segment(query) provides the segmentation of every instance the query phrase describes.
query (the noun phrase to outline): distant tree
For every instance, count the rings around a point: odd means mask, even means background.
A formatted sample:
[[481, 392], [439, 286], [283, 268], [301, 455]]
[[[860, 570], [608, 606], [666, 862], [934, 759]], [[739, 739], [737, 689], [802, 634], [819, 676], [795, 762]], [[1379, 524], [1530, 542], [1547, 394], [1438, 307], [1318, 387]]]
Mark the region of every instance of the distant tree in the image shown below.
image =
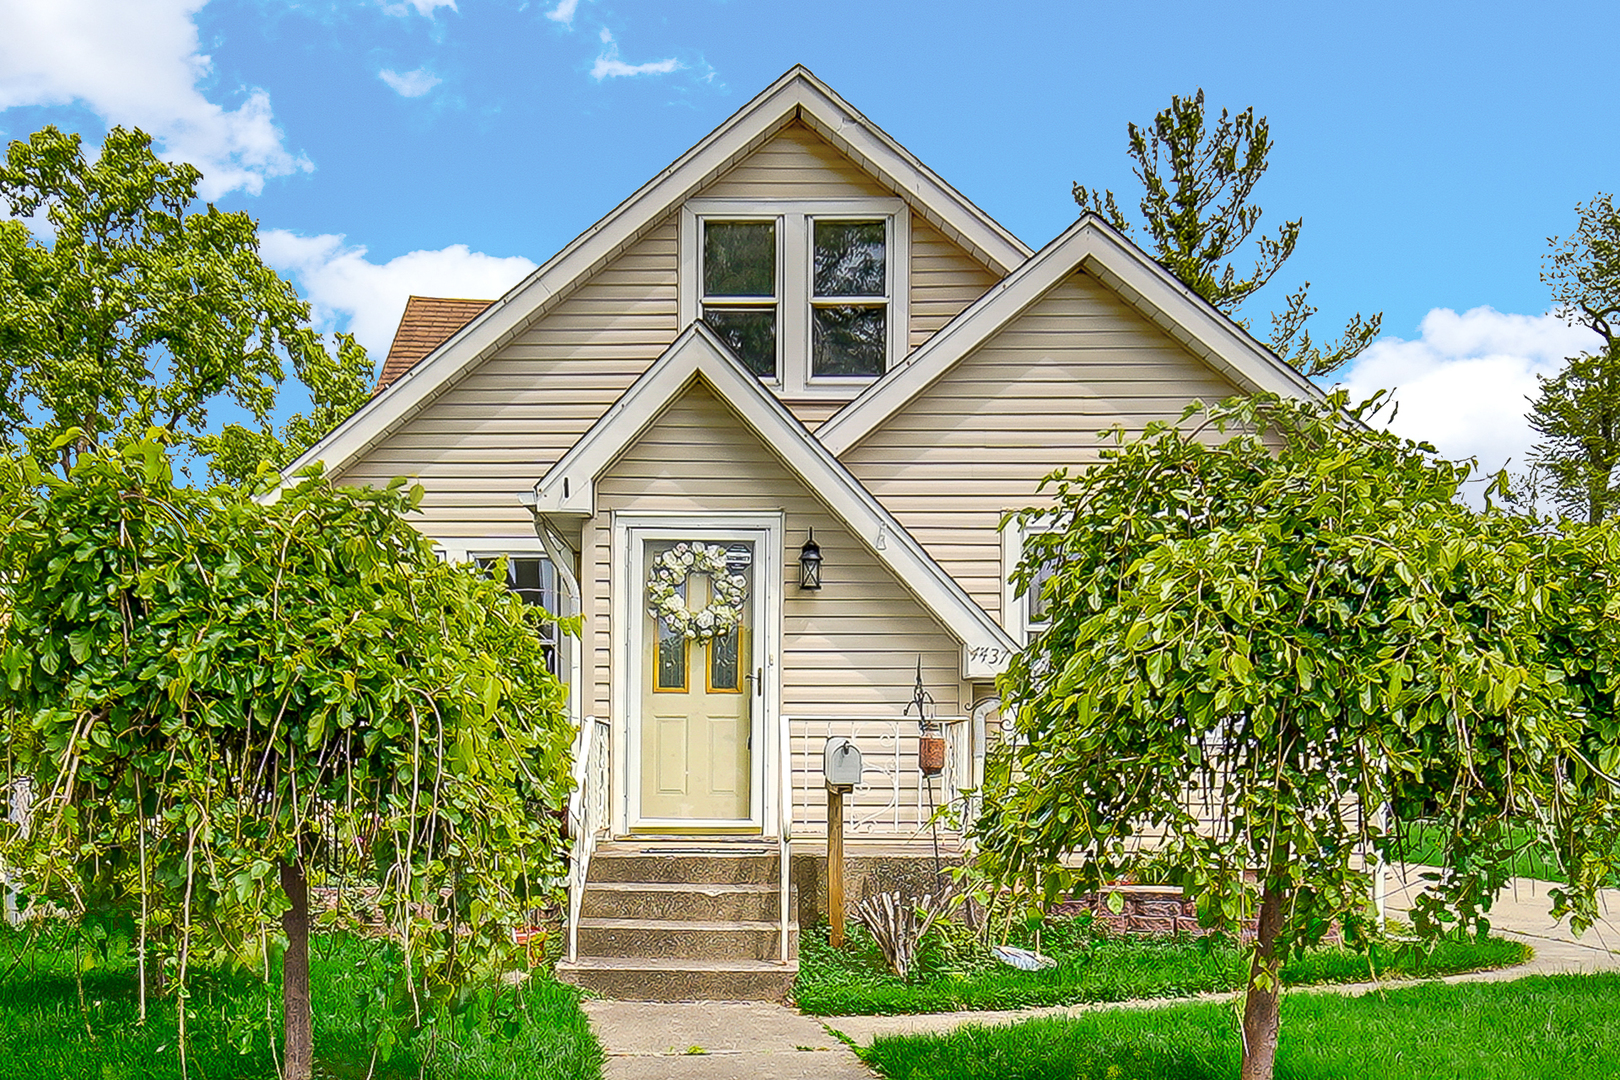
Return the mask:
[[1611, 195], [1600, 193], [1586, 204], [1577, 204], [1578, 226], [1568, 238], [1548, 240], [1552, 249], [1544, 264], [1543, 279], [1551, 288], [1556, 306], [1572, 325], [1583, 325], [1596, 332], [1601, 342], [1595, 351], [1570, 358], [1556, 377], [1540, 377], [1540, 390], [1527, 417], [1541, 438], [1530, 457], [1555, 505], [1565, 513], [1594, 523], [1620, 512], [1620, 341], [1614, 321], [1620, 314], [1620, 218]]
[[[27, 458], [14, 462], [0, 543], [6, 612], [0, 620], [0, 779], [25, 783], [34, 800], [27, 826], [0, 823], [0, 861], [28, 903], [37, 898], [77, 916], [119, 915], [135, 923], [142, 1015], [155, 970], [184, 1002], [188, 975], [201, 961], [241, 963], [268, 973], [273, 952], [283, 946], [284, 1077], [309, 1080], [313, 1045], [308, 959], [316, 891], [325, 885], [333, 920], [364, 902], [383, 913], [398, 980], [377, 1005], [409, 1029], [432, 1025], [440, 1007], [483, 985], [488, 1002], [515, 958], [512, 931], [561, 875], [563, 847], [551, 814], [567, 800], [570, 729], [562, 685], [548, 672], [535, 611], [478, 570], [446, 564], [407, 520], [421, 489], [348, 489], [306, 475], [266, 506], [227, 486], [205, 491], [173, 483], [166, 445], [146, 439], [79, 451], [65, 478]], [[382, 1021], [379, 1046], [387, 1048], [399, 1028]]]
[[[1233, 118], [1224, 108], [1212, 132], [1207, 127], [1203, 89], [1190, 98], [1173, 96], [1170, 107], [1157, 114], [1150, 129], [1128, 124], [1128, 150], [1143, 191], [1139, 207], [1153, 255], [1176, 276], [1223, 313], [1236, 317], [1239, 308], [1268, 282], [1294, 252], [1303, 219], [1287, 220], [1274, 236], [1254, 235], [1263, 211], [1252, 199], [1255, 187], [1266, 172], [1272, 143], [1267, 120], [1248, 108]], [[1380, 332], [1382, 313], [1365, 319], [1358, 313], [1350, 320], [1338, 342], [1325, 346], [1314, 341], [1305, 325], [1317, 309], [1308, 303], [1308, 281], [1286, 299], [1285, 309], [1271, 316], [1270, 349], [1309, 376], [1323, 375], [1339, 368], [1364, 350]], [[1072, 193], [1082, 210], [1094, 212], [1126, 234], [1133, 230], [1114, 193], [1075, 184]], [[1252, 239], [1256, 250], [1253, 269], [1240, 272], [1230, 260]]]
[[1202, 924], [1229, 933], [1255, 926], [1242, 1023], [1244, 1080], [1268, 1080], [1274, 1074], [1281, 963], [1339, 926], [1348, 945], [1363, 946], [1372, 928], [1368, 859], [1400, 860], [1403, 822], [1431, 818], [1442, 833], [1445, 863], [1413, 914], [1417, 930], [1430, 937], [1458, 925], [1481, 931], [1526, 831], [1557, 849], [1571, 884], [1554, 888], [1555, 911], [1581, 930], [1596, 917], [1596, 886], [1613, 870], [1620, 819], [1620, 735], [1614, 705], [1620, 644], [1607, 628], [1620, 613], [1620, 533], [1612, 528], [1560, 532], [1524, 516], [1471, 510], [1457, 496], [1471, 469], [1364, 423], [1339, 393], [1319, 405], [1258, 398], [1190, 408], [1181, 425], [1160, 424], [1108, 450], [1097, 466], [1051, 477], [1057, 507], [1025, 512], [1032, 529], [1014, 584], [1024, 588], [1051, 572], [1042, 594], [1051, 626], [1015, 659], [999, 686], [1019, 737], [991, 756], [975, 836], [983, 870], [1040, 903], [1124, 879], [1152, 863], [1196, 902]]
[[[191, 165], [167, 163], [153, 154], [149, 135], [117, 126], [109, 132], [97, 157], [87, 157], [79, 137], [48, 126], [24, 141], [12, 141], [0, 171], [0, 207], [12, 220], [0, 220], [0, 443], [50, 460], [64, 475], [81, 452], [120, 439], [140, 439], [150, 426], [167, 427], [191, 452], [214, 455], [214, 475], [239, 483], [254, 475], [261, 461], [280, 466], [364, 402], [371, 370], [362, 348], [347, 338], [331, 353], [309, 325], [309, 306], [260, 257], [256, 223], [246, 214], [193, 208], [200, 172]], [[313, 410], [276, 433], [271, 421], [276, 395], [289, 370], [312, 391]], [[246, 411], [253, 424], [210, 435], [209, 408], [226, 401]], [[80, 434], [72, 441], [59, 439], [70, 428]]]

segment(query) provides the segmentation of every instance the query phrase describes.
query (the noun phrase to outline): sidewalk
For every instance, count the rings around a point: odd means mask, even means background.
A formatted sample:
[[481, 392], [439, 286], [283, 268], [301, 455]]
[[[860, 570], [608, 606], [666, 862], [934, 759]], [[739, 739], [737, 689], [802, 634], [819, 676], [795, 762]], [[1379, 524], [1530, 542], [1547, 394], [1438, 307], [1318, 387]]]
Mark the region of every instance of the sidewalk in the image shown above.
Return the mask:
[[582, 1003], [609, 1058], [603, 1075], [609, 1080], [871, 1080], [872, 1075], [844, 1043], [828, 1033], [819, 1020], [782, 1006], [765, 1003], [710, 1002], [662, 1003], [592, 1000]]

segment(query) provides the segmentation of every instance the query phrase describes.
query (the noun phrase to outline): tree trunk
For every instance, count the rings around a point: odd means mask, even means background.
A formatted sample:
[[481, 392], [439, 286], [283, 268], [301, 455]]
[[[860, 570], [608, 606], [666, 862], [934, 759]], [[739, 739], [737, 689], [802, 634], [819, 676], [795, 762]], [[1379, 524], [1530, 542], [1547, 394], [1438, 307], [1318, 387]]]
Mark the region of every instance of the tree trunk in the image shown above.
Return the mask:
[[1262, 896], [1256, 942], [1246, 994], [1242, 1028], [1243, 1052], [1240, 1080], [1273, 1080], [1280, 1024], [1280, 964], [1276, 958], [1275, 944], [1281, 922], [1284, 898], [1280, 890], [1267, 887]]
[[290, 905], [282, 917], [282, 926], [287, 939], [283, 968], [284, 1028], [283, 1080], [310, 1080], [312, 1073], [312, 1019], [309, 984], [309, 922], [307, 881], [302, 863], [281, 861], [279, 869], [282, 887]]

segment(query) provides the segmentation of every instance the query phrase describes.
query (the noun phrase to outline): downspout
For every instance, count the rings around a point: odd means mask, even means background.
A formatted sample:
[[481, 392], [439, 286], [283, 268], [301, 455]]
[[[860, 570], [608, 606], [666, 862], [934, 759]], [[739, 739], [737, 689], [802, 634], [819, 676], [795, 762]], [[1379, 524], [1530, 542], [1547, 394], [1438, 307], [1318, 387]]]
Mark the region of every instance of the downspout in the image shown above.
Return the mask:
[[[555, 613], [562, 617], [582, 616], [582, 593], [574, 568], [574, 555], [548, 516], [537, 511], [537, 496], [530, 490], [519, 495], [519, 500], [531, 513], [536, 534], [562, 585], [563, 606], [572, 610]], [[569, 649], [568, 671], [569, 677], [569, 715], [577, 730], [582, 730], [578, 689], [582, 671], [582, 642], [576, 637], [576, 645]]]

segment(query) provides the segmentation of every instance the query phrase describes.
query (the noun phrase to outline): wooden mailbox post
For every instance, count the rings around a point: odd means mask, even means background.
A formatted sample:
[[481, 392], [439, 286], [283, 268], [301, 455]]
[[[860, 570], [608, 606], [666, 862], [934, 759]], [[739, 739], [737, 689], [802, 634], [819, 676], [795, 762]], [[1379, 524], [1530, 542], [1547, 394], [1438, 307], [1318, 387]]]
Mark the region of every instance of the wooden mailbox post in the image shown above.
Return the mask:
[[832, 737], [827, 740], [824, 749], [823, 771], [827, 794], [827, 869], [829, 941], [833, 948], [841, 949], [845, 942], [845, 902], [843, 828], [844, 822], [844, 798], [860, 781], [862, 773], [861, 752], [848, 737]]

